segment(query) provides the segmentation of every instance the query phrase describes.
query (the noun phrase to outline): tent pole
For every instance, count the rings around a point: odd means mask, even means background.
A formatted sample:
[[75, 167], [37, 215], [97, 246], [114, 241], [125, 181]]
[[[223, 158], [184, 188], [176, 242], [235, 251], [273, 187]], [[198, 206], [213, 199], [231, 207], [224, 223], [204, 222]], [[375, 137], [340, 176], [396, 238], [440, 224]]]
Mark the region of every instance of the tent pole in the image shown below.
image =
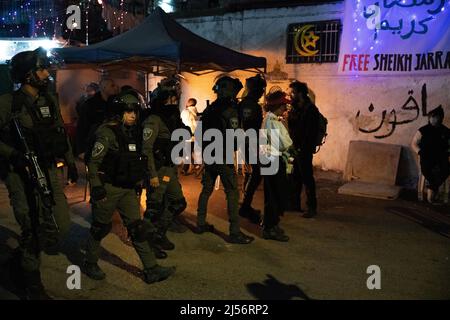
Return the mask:
[[148, 93], [149, 87], [149, 83], [148, 78], [149, 74], [146, 70], [145, 75], [145, 100], [148, 107], [150, 101], [149, 100]]

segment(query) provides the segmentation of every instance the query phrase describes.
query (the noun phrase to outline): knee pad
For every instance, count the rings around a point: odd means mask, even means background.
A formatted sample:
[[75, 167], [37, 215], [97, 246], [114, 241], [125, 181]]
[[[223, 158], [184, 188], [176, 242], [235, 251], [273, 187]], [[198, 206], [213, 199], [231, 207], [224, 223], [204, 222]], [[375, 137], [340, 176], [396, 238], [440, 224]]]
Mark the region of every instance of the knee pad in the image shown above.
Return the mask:
[[143, 242], [149, 239], [151, 235], [154, 231], [152, 227], [149, 223], [144, 220], [135, 220], [128, 225], [127, 228], [129, 235], [133, 242]]
[[108, 235], [112, 228], [112, 223], [106, 224], [100, 223], [96, 221], [94, 221], [91, 226], [90, 232], [95, 241], [100, 241], [105, 237]]
[[160, 216], [163, 211], [164, 207], [164, 202], [159, 201], [155, 201], [149, 200], [151, 201], [147, 201], [147, 206], [146, 210], [144, 214], [144, 217], [151, 220], [155, 219], [159, 216]]
[[184, 197], [183, 198], [173, 201], [170, 202], [168, 207], [169, 211], [175, 215], [179, 215], [186, 209], [187, 205], [187, 203]]

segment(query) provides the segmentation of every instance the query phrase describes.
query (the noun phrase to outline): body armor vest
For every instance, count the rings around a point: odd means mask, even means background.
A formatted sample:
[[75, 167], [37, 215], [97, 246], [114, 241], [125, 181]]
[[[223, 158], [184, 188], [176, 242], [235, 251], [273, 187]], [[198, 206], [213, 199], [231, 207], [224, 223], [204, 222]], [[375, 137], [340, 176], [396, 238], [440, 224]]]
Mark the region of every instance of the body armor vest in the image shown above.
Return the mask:
[[137, 130], [130, 135], [126, 135], [123, 131], [120, 125], [112, 125], [107, 127], [110, 128], [115, 135], [119, 146], [119, 150], [109, 150], [104, 159], [99, 169], [101, 171], [105, 173], [104, 181], [118, 187], [129, 188], [134, 188], [144, 177], [146, 171], [147, 163], [146, 157], [142, 154], [141, 141], [139, 133]]
[[[26, 103], [23, 93], [17, 91], [13, 93], [13, 102], [12, 111], [13, 115], [17, 115], [25, 107], [33, 122], [33, 126], [29, 128], [22, 127], [23, 132], [29, 146], [37, 155], [39, 159], [49, 164], [53, 163], [58, 158], [64, 158], [65, 154], [69, 149], [65, 129], [57, 121], [57, 112], [56, 107], [52, 99], [48, 95], [40, 96], [33, 105]], [[15, 138], [14, 145], [21, 150], [21, 143], [17, 140], [18, 138], [14, 128], [10, 127], [12, 132], [11, 136]]]

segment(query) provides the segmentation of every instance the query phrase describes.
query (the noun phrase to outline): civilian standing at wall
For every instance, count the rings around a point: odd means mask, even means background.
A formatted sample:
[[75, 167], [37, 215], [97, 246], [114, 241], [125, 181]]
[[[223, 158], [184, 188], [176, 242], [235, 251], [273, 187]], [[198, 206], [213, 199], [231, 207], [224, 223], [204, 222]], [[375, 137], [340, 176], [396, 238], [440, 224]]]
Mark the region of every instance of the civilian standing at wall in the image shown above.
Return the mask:
[[291, 98], [292, 108], [288, 116], [288, 127], [296, 152], [294, 159], [294, 170], [293, 174], [295, 183], [293, 193], [295, 211], [301, 211], [301, 195], [303, 184], [306, 192], [308, 211], [302, 216], [305, 218], [311, 218], [317, 214], [317, 204], [315, 180], [313, 174], [313, 155], [317, 146], [316, 143], [319, 130], [319, 120], [320, 114], [318, 109], [311, 100], [309, 96], [309, 91], [306, 83], [295, 81], [289, 85], [289, 93]]
[[419, 155], [421, 171], [425, 177], [427, 184], [427, 200], [431, 203], [435, 203], [435, 198], [439, 188], [445, 181], [448, 177], [450, 173], [450, 166], [449, 162], [450, 152], [450, 129], [443, 124], [444, 111], [441, 105], [428, 113], [429, 123], [418, 130], [413, 138], [412, 147], [414, 151]]

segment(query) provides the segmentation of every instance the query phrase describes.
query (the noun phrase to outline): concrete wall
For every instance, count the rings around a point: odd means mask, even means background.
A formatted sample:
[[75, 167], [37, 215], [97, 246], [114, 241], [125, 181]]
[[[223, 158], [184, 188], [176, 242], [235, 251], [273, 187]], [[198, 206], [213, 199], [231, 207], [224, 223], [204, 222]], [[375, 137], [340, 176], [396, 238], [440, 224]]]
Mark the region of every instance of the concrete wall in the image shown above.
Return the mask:
[[[286, 89], [290, 79], [296, 79], [307, 82], [315, 94], [316, 104], [329, 121], [328, 140], [314, 159], [314, 163], [322, 168], [340, 171], [344, 170], [350, 140], [363, 140], [402, 145], [406, 147], [403, 151], [399, 170], [398, 183], [407, 186], [414, 186], [417, 179], [417, 169], [415, 158], [409, 147], [413, 135], [418, 128], [426, 123], [427, 119], [421, 114], [418, 119], [408, 124], [398, 125], [389, 137], [382, 139], [376, 139], [373, 134], [361, 133], [358, 128], [372, 128], [379, 125], [383, 110], [387, 110], [387, 115], [394, 108], [399, 119], [407, 119], [414, 118], [415, 112], [400, 111], [402, 106], [409, 96], [409, 91], [413, 90], [412, 96], [421, 104], [421, 88], [426, 83], [428, 110], [442, 103], [447, 115], [445, 121], [449, 125], [450, 76], [403, 76], [389, 77], [371, 76], [359, 77], [338, 75], [337, 71], [338, 63], [310, 64], [285, 64], [286, 32], [289, 23], [295, 23], [337, 19], [343, 20], [344, 1], [325, 5], [251, 10], [219, 16], [189, 18], [177, 20], [188, 29], [212, 41], [230, 48], [247, 53], [267, 57], [269, 73], [278, 63], [281, 71], [287, 73], [286, 80], [269, 82], [269, 86], [276, 85]], [[183, 83], [182, 104], [190, 97], [196, 97], [200, 102], [200, 109], [204, 107], [206, 99], [215, 100], [211, 89], [214, 79], [218, 73], [205, 76], [186, 75], [186, 79]], [[389, 132], [391, 128], [387, 119], [381, 129], [376, 134], [381, 135]], [[240, 72], [234, 74], [245, 80], [251, 73]], [[368, 108], [372, 102], [374, 108], [373, 112], [369, 112]], [[359, 110], [361, 114], [357, 122], [356, 115]], [[369, 166], [370, 170], [377, 170]]]

